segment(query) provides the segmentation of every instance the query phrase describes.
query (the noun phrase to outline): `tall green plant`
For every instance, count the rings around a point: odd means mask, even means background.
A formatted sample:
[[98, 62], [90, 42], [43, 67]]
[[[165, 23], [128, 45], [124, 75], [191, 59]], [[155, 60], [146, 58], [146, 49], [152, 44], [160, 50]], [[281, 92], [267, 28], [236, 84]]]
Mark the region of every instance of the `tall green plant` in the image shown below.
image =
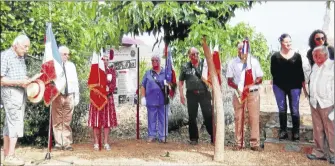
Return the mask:
[[[139, 81], [140, 87], [143, 79], [143, 77], [146, 72], [147, 71], [151, 68], [150, 67], [146, 61], [145, 60], [141, 60], [139, 66], [139, 79], [140, 83]], [[139, 90], [139, 95], [141, 95], [141, 93]]]

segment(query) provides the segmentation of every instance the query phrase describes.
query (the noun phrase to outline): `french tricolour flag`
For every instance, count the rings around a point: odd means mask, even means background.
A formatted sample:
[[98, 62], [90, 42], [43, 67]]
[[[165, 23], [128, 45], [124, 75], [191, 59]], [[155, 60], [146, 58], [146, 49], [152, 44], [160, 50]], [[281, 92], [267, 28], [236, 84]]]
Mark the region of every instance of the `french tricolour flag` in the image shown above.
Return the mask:
[[43, 73], [40, 78], [45, 84], [44, 100], [45, 106], [49, 106], [54, 99], [58, 96], [60, 92], [64, 90], [66, 83], [64, 72], [62, 66], [62, 61], [60, 56], [55, 38], [55, 37], [52, 31], [52, 27], [51, 23], [47, 23], [47, 27], [45, 39], [45, 51], [43, 61], [41, 68], [41, 73]]

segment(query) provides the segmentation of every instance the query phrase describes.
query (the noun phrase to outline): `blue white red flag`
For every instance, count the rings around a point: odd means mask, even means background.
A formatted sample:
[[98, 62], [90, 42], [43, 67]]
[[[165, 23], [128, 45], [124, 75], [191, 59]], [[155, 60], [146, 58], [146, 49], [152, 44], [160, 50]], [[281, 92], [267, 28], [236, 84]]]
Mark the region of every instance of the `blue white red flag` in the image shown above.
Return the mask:
[[167, 59], [166, 58], [165, 71], [165, 79], [167, 82], [171, 87], [170, 91], [169, 92], [170, 97], [174, 97], [175, 92], [176, 88], [176, 76], [175, 72], [173, 68], [173, 60], [171, 50], [171, 48], [166, 45], [165, 51], [165, 55]]
[[55, 37], [52, 31], [52, 24], [48, 22], [45, 38], [45, 51], [43, 61], [41, 68], [41, 73], [43, 73], [40, 78], [45, 84], [44, 100], [45, 106], [49, 106], [54, 99], [58, 96], [60, 92], [64, 90], [66, 83], [64, 72], [62, 66], [62, 61], [59, 53], [57, 44], [55, 38]]

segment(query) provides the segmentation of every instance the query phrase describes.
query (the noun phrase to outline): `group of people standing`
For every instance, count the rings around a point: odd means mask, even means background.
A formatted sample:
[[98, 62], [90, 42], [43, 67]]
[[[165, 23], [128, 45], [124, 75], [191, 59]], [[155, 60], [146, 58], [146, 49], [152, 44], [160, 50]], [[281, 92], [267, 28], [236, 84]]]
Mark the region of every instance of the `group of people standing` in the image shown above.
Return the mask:
[[[292, 123], [292, 133], [291, 141], [300, 141], [300, 122], [299, 103], [302, 90], [308, 99], [310, 105], [313, 124], [313, 135], [315, 146], [311, 154], [307, 154], [307, 158], [311, 160], [328, 160], [330, 164], [334, 164], [334, 60], [334, 47], [328, 45], [326, 34], [321, 30], [315, 30], [311, 35], [309, 39], [309, 44], [310, 48], [307, 54], [309, 64], [303, 65], [302, 56], [291, 48], [291, 38], [289, 34], [282, 34], [278, 39], [281, 45], [280, 51], [274, 53], [271, 57], [270, 69], [272, 77], [272, 85], [279, 112], [279, 121], [280, 125], [279, 140], [288, 140], [287, 113], [288, 105], [291, 113]], [[249, 86], [249, 94], [245, 102], [246, 107], [249, 113], [249, 120], [251, 131], [250, 145], [252, 150], [260, 151], [259, 144], [259, 114], [260, 106], [258, 86], [262, 81], [263, 72], [257, 59], [241, 54], [242, 44], [238, 43], [238, 57], [230, 61], [227, 70], [228, 85], [238, 91], [238, 85], [244, 75], [241, 76], [242, 71], [246, 69], [249, 64], [246, 62], [250, 60], [253, 79], [254, 84]], [[235, 151], [244, 148], [242, 139], [244, 118], [241, 113], [243, 109], [238, 99], [237, 95], [233, 95], [233, 104], [235, 112], [235, 126], [236, 144]], [[307, 65], [309, 67], [302, 67]], [[288, 104], [286, 99], [288, 97]]]
[[[27, 75], [27, 69], [24, 58], [30, 47], [30, 39], [25, 35], [19, 35], [14, 40], [11, 47], [1, 53], [1, 100], [5, 110], [5, 118], [3, 131], [4, 143], [4, 156], [3, 165], [24, 165], [24, 161], [15, 155], [15, 146], [19, 137], [23, 137], [24, 129], [24, 117], [27, 98], [34, 103], [41, 101], [43, 94], [42, 89], [44, 90], [45, 87], [42, 81], [38, 81], [41, 74], [37, 74], [30, 78]], [[52, 127], [55, 144], [52, 150], [62, 150], [73, 151], [72, 142], [73, 144], [71, 124], [74, 109], [79, 103], [80, 95], [78, 78], [76, 68], [73, 62], [69, 61], [70, 53], [70, 48], [61, 45], [58, 49], [61, 59], [61, 63], [65, 77], [65, 87], [53, 100], [51, 109]], [[89, 114], [88, 126], [93, 128], [94, 136], [94, 149], [98, 151], [98, 137], [100, 134], [100, 129], [104, 128], [104, 149], [109, 150], [111, 149], [108, 143], [109, 132], [110, 128], [117, 126], [115, 108], [112, 94], [115, 88], [116, 78], [116, 71], [112, 68], [108, 67], [109, 56], [104, 56], [102, 60], [105, 62], [107, 81], [108, 102], [104, 108], [99, 111], [94, 107], [90, 105]], [[35, 90], [28, 89], [33, 84], [40, 85]], [[36, 95], [31, 96], [30, 90], [36, 92]]]
[[[278, 38], [282, 49], [271, 56], [271, 70], [273, 89], [279, 112], [280, 131], [279, 136], [280, 140], [288, 139], [287, 122], [287, 96], [292, 119], [292, 141], [299, 141], [300, 137], [299, 133], [300, 125], [299, 103], [302, 90], [309, 100], [312, 114], [315, 147], [312, 153], [306, 156], [312, 160], [327, 160], [327, 156], [330, 163], [334, 163], [334, 122], [329, 115], [334, 109], [334, 47], [328, 45], [326, 34], [320, 30], [315, 30], [309, 40], [310, 49], [307, 54], [309, 62], [309, 69], [304, 71], [302, 58], [300, 54], [291, 50], [291, 36], [285, 33]], [[23, 161], [15, 156], [14, 150], [18, 137], [23, 137], [23, 120], [26, 96], [25, 87], [36, 80], [28, 77], [24, 57], [30, 46], [30, 39], [24, 35], [20, 35], [14, 41], [11, 48], [1, 53], [1, 97], [6, 113], [5, 123], [3, 131], [5, 163], [11, 165], [23, 165]], [[245, 107], [248, 111], [251, 130], [250, 144], [251, 150], [260, 151], [260, 131], [259, 126], [260, 100], [259, 87], [262, 82], [263, 72], [259, 61], [249, 53], [242, 54], [243, 43], [239, 42], [237, 46], [238, 56], [229, 62], [226, 75], [229, 86], [236, 90], [232, 100], [235, 113], [235, 127], [236, 145], [234, 150], [244, 149], [243, 129]], [[188, 51], [189, 62], [182, 66], [179, 78], [179, 90], [181, 103], [187, 106], [189, 121], [189, 137], [191, 146], [198, 144], [199, 136], [197, 122], [198, 109], [200, 105], [206, 128], [212, 143], [214, 142], [212, 119], [212, 98], [208, 87], [201, 77], [203, 63], [196, 48], [192, 47]], [[159, 55], [151, 57], [152, 69], [148, 70], [143, 77], [141, 85], [141, 103], [147, 107], [148, 117], [148, 142], [166, 142], [168, 123], [168, 117], [169, 103], [165, 96], [164, 86], [166, 85], [165, 78], [165, 70], [161, 67]], [[74, 108], [79, 102], [79, 87], [76, 69], [74, 64], [68, 60], [71, 51], [65, 46], [60, 46], [59, 51], [62, 58], [62, 63], [66, 78], [66, 87], [52, 103], [52, 123], [55, 141], [54, 150], [73, 150], [72, 143], [72, 131], [70, 125]], [[103, 109], [99, 111], [94, 106], [90, 104], [88, 126], [93, 128], [94, 138], [93, 150], [99, 150], [99, 137], [102, 128], [104, 132], [103, 149], [111, 150], [108, 140], [110, 129], [117, 126], [117, 121], [113, 96], [113, 92], [116, 86], [116, 72], [113, 67], [109, 67], [108, 62], [112, 58], [104, 54], [103, 60], [106, 66], [108, 102]], [[244, 87], [246, 73], [251, 73], [252, 83]], [[247, 99], [241, 102], [239, 97], [247, 88], [248, 94]], [[184, 93], [184, 82], [186, 82], [186, 103]], [[328, 147], [329, 154], [324, 151], [324, 147]]]
[[278, 105], [280, 126], [279, 139], [282, 140], [288, 139], [287, 126], [287, 104], [286, 97], [288, 97], [288, 102], [291, 114], [292, 122], [292, 141], [300, 141], [300, 121], [299, 104], [301, 92], [303, 89], [304, 94], [308, 99], [310, 104], [313, 126], [313, 136], [315, 144], [312, 154], [308, 154], [307, 157], [312, 160], [327, 160], [328, 157], [330, 163], [334, 165], [334, 122], [331, 114], [334, 110], [334, 47], [328, 45], [326, 34], [320, 30], [315, 30], [311, 35], [309, 39], [309, 44], [310, 48], [307, 53], [307, 57], [309, 62], [308, 67], [304, 70], [302, 58], [300, 54], [292, 50], [291, 45], [291, 39], [290, 35], [286, 34], [281, 35], [279, 39], [281, 46], [280, 52], [276, 52], [271, 58], [271, 72], [273, 79], [273, 90]]

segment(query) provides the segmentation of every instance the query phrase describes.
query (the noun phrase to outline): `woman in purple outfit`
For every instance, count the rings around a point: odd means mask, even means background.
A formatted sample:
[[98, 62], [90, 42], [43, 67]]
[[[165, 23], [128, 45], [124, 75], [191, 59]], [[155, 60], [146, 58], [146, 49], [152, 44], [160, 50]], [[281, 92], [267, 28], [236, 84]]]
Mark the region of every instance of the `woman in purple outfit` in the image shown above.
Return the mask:
[[[164, 111], [165, 98], [164, 97], [164, 89], [165, 70], [160, 65], [160, 56], [154, 55], [151, 59], [152, 65], [152, 69], [148, 70], [143, 77], [141, 89], [141, 97], [142, 95], [141, 103], [147, 107], [148, 123], [148, 138], [147, 142], [154, 142], [156, 139], [156, 135], [158, 131], [158, 140], [160, 143], [165, 142], [166, 136], [165, 132], [167, 131], [168, 118], [167, 114], [168, 109], [168, 105]], [[158, 125], [156, 124], [158, 119]]]

